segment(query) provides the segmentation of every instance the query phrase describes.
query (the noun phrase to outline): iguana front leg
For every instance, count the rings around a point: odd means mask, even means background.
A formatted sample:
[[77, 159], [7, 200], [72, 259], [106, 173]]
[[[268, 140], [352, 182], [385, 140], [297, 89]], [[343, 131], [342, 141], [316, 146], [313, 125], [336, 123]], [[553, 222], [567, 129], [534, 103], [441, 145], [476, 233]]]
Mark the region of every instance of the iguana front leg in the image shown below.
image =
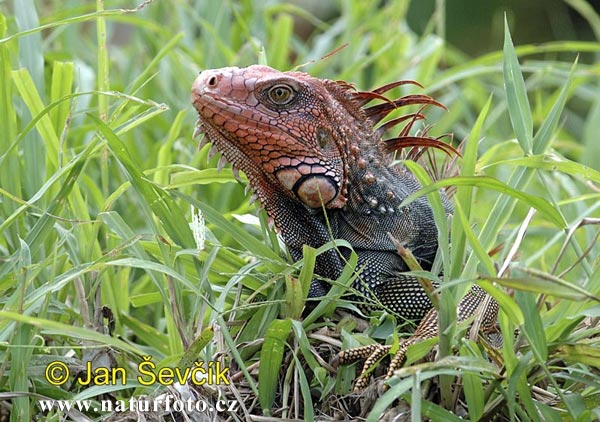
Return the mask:
[[[480, 287], [475, 284], [457, 305], [457, 322], [460, 323], [472, 319], [473, 327], [478, 328], [475, 332], [480, 332], [485, 335], [495, 332], [499, 308], [499, 304]], [[339, 352], [333, 363], [335, 367], [340, 364], [349, 364], [364, 359], [365, 362], [355, 384], [355, 391], [359, 391], [369, 386], [369, 380], [373, 365], [380, 361], [391, 349], [390, 345], [372, 344]], [[405, 363], [407, 350], [412, 345], [431, 338], [437, 337], [439, 333], [438, 312], [433, 307], [425, 316], [417, 327], [413, 335], [400, 343], [399, 348], [392, 358], [386, 375], [385, 380], [390, 379], [396, 370], [400, 369]]]

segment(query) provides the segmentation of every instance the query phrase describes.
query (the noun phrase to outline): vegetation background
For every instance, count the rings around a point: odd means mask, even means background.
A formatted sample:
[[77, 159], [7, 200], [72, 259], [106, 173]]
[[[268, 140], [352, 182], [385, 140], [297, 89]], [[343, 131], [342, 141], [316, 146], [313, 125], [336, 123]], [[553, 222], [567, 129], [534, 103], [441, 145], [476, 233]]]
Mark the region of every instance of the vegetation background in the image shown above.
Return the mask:
[[[157, 386], [142, 386], [132, 375], [125, 385], [80, 386], [74, 378], [88, 360], [96, 367], [117, 365], [134, 374], [146, 355], [159, 367], [191, 367], [193, 360], [220, 360], [229, 367], [237, 382], [201, 393], [210, 400], [226, 397], [240, 402], [238, 412], [221, 415], [236, 420], [258, 420], [256, 415], [305, 420], [344, 414], [376, 420], [392, 411], [399, 396], [411, 404], [412, 420], [428, 417], [437, 420], [477, 420], [586, 421], [600, 418], [599, 260], [600, 178], [600, 7], [596, 1], [359, 1], [136, 1], [17, 0], [0, 2], [0, 417], [14, 421], [96, 420], [98, 412], [41, 412], [36, 401], [45, 397], [54, 399], [117, 398], [157, 394]], [[332, 314], [336, 305], [352, 309], [352, 304], [336, 296], [352, 279], [351, 267], [335, 284], [334, 293], [303, 321], [298, 318], [305, 302], [296, 285], [310, 282], [315, 251], [307, 250], [303, 263], [291, 263], [256, 205], [251, 205], [229, 168], [217, 173], [214, 159], [191, 138], [196, 117], [189, 100], [191, 83], [200, 69], [261, 62], [284, 71], [299, 66], [317, 77], [348, 80], [364, 90], [400, 79], [416, 79], [449, 110], [428, 110], [432, 134], [452, 133], [455, 144], [466, 140], [460, 176], [447, 183], [458, 186], [450, 243], [442, 246], [445, 287], [441, 292], [442, 329], [439, 361], [427, 364], [413, 363], [433, 345], [421, 346], [379, 401], [350, 396], [354, 367], [331, 373], [326, 360], [337, 350], [374, 341], [397, 343], [400, 335], [394, 316], [375, 312], [365, 333], [355, 332], [356, 321]], [[464, 338], [465, 327], [455, 325], [452, 314], [457, 300], [475, 280], [501, 303], [500, 327], [505, 341], [498, 351]], [[65, 384], [48, 382], [45, 367], [56, 360], [66, 363], [72, 373]], [[325, 60], [319, 59], [344, 44], [348, 46]]]

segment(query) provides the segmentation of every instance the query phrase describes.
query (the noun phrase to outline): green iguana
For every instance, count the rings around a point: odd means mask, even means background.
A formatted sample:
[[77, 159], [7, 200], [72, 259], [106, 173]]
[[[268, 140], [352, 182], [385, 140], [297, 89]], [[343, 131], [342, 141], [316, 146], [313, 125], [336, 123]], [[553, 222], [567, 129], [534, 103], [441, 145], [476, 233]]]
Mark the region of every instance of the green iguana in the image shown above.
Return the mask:
[[[393, 165], [392, 151], [411, 145], [434, 146], [449, 151], [453, 147], [427, 136], [416, 137], [409, 134], [412, 124], [423, 117], [419, 111], [379, 124], [392, 111], [407, 104], [441, 105], [427, 95], [407, 95], [393, 101], [383, 96], [388, 90], [413, 81], [398, 81], [368, 92], [357, 91], [347, 82], [318, 79], [302, 72], [281, 72], [266, 66], [251, 66], [246, 68], [229, 67], [201, 72], [192, 86], [192, 103], [200, 115], [195, 135], [205, 133], [204, 142], [209, 142], [222, 154], [219, 167], [230, 161], [235, 172], [241, 170], [247, 175], [251, 188], [278, 230], [294, 259], [301, 259], [303, 244], [318, 248], [334, 239], [343, 239], [349, 243], [358, 256], [360, 275], [353, 288], [404, 318], [422, 321], [413, 336], [402, 343], [390, 366], [388, 377], [402, 364], [408, 345], [437, 335], [437, 317], [428, 296], [417, 279], [403, 274], [409, 269], [399, 254], [394, 239], [413, 254], [423, 268], [430, 269], [436, 253], [438, 233], [429, 201], [424, 196], [406, 206], [401, 206], [402, 200], [422, 187], [404, 166]], [[336, 280], [341, 273], [350, 251], [342, 247], [339, 252], [333, 249], [316, 257], [315, 273], [322, 277], [313, 281], [308, 297], [318, 297], [326, 294], [330, 286], [321, 278]], [[372, 345], [339, 353], [340, 363], [368, 357], [365, 368], [389, 352], [390, 346]], [[474, 287], [459, 304], [458, 319], [462, 320], [473, 314], [486, 295], [480, 288]], [[497, 305], [493, 300], [485, 314], [484, 327], [495, 325]], [[398, 124], [405, 124], [398, 137], [382, 141], [382, 134]], [[453, 211], [449, 200], [440, 192], [445, 213]], [[356, 388], [367, 386], [368, 376], [360, 376]], [[373, 101], [380, 101], [375, 105], [366, 106]]]

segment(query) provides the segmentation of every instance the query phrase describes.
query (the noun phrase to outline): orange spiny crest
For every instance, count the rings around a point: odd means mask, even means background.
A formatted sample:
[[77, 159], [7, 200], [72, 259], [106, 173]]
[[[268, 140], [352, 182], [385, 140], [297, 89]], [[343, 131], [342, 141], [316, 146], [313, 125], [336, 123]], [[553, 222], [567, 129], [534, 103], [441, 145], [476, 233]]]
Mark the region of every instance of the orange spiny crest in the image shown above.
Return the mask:
[[375, 89], [371, 91], [359, 91], [354, 94], [354, 98], [361, 107], [365, 105], [372, 100], [377, 99], [383, 100], [387, 102], [393, 102], [386, 97], [381, 95], [388, 91], [399, 86], [406, 85], [415, 85], [421, 88], [424, 88], [421, 84], [415, 81], [411, 80], [400, 80], [385, 85]]
[[[390, 140], [392, 145], [384, 143], [384, 147], [388, 152], [392, 152], [402, 150], [397, 158], [401, 160], [408, 160], [421, 163], [423, 167], [429, 175], [433, 181], [456, 176], [460, 173], [460, 167], [458, 163], [458, 158], [463, 156], [460, 151], [461, 147], [455, 148], [451, 145], [451, 141], [447, 142], [440, 141], [443, 138], [448, 137], [452, 140], [452, 135], [447, 134], [436, 138], [427, 137], [427, 127], [423, 132], [421, 136], [408, 136], [401, 139], [397, 138]], [[456, 190], [456, 186], [449, 186], [443, 189], [448, 197], [453, 196]], [[440, 156], [433, 153], [431, 149], [437, 149], [441, 150], [446, 154], [444, 159], [440, 159]]]
[[[419, 110], [389, 120], [380, 124], [376, 129], [379, 134], [383, 134], [399, 124], [405, 123], [398, 136], [384, 141], [384, 147], [387, 152], [392, 152], [406, 148], [410, 148], [407, 158], [419, 159], [427, 148], [435, 148], [441, 150], [449, 156], [460, 156], [459, 152], [451, 145], [441, 141], [444, 136], [435, 138], [427, 135], [428, 130], [423, 130], [419, 136], [411, 136], [410, 132], [416, 122], [425, 119], [423, 111], [426, 106], [433, 105], [447, 110], [445, 106], [426, 94], [411, 94], [392, 100], [382, 95], [394, 88], [405, 85], [423, 86], [414, 80], [401, 80], [384, 85], [371, 91], [353, 91], [350, 96], [363, 110], [367, 118], [375, 125], [379, 123], [393, 111], [402, 107], [412, 105], [421, 105]], [[366, 107], [363, 106], [374, 100], [380, 100], [380, 103]]]
[[[429, 96], [421, 94], [410, 94], [394, 100], [387, 98], [384, 94], [394, 88], [405, 85], [414, 85], [422, 88], [422, 85], [415, 81], [411, 80], [401, 80], [390, 83], [370, 91], [357, 91], [354, 85], [343, 80], [333, 81], [337, 88], [341, 89], [347, 99], [351, 101], [357, 108], [361, 109], [363, 114], [374, 126], [379, 123], [393, 111], [402, 107], [412, 105], [422, 105], [418, 111], [414, 113], [410, 113], [390, 120], [379, 125], [376, 130], [380, 135], [399, 124], [408, 121], [408, 122], [399, 136], [406, 136], [416, 121], [421, 120], [425, 118], [422, 112], [425, 106], [430, 105], [434, 105], [446, 110], [446, 107]], [[367, 107], [364, 106], [374, 100], [380, 101], [381, 103]]]
[[460, 152], [451, 145], [445, 142], [439, 141], [448, 135], [444, 135], [434, 138], [423, 135], [424, 136], [411, 136], [407, 135], [405, 136], [401, 136], [385, 140], [384, 143], [387, 152], [391, 152], [406, 148], [412, 148], [408, 158], [412, 159], [415, 158], [420, 158], [420, 156], [415, 156], [416, 152], [411, 152], [414, 150], [420, 150], [424, 148], [435, 148], [441, 150], [449, 156], [456, 155], [461, 156]]
[[419, 94], [409, 94], [395, 100], [386, 102], [365, 108], [364, 109], [366, 116], [375, 124], [379, 122], [394, 110], [405, 106], [419, 104], [428, 104], [437, 106], [441, 108], [446, 109], [443, 105], [427, 95]]
[[340, 87], [338, 88], [340, 88], [345, 91], [356, 91], [356, 88], [354, 84], [346, 81], [340, 80], [335, 80], [337, 81], [332, 81]]
[[376, 129], [378, 133], [383, 134], [393, 127], [407, 120], [409, 120], [406, 126], [402, 129], [401, 135], [408, 132], [412, 127], [415, 121], [425, 119], [425, 116], [419, 112], [407, 114], [390, 120], [382, 124]]

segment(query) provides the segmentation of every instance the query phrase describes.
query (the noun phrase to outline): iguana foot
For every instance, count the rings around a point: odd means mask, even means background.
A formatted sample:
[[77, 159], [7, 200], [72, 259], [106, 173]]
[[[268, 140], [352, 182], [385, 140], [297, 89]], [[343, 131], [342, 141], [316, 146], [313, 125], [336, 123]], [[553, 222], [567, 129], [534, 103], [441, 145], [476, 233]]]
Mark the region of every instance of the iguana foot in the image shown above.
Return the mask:
[[383, 345], [375, 343], [368, 345], [350, 349], [344, 351], [340, 351], [332, 364], [336, 367], [340, 364], [349, 364], [361, 360], [365, 360], [361, 372], [356, 381], [354, 391], [359, 391], [364, 389], [368, 386], [371, 373], [376, 366], [383, 357], [391, 351], [391, 345]]
[[[391, 349], [391, 345], [371, 344], [372, 345], [363, 346], [342, 351], [340, 351], [332, 364], [336, 367], [340, 364], [350, 364], [360, 360], [365, 360], [360, 375], [357, 377], [354, 390], [356, 392], [363, 390], [369, 385], [370, 375], [384, 356], [390, 353]], [[386, 381], [392, 377], [395, 371], [401, 368], [404, 364], [406, 360], [406, 354], [408, 347], [424, 339], [412, 337], [401, 342], [398, 350], [394, 355], [391, 360], [384, 380]], [[383, 388], [384, 390], [388, 387], [384, 384]]]
[[[473, 317], [476, 323], [472, 327], [467, 337], [477, 339], [477, 333], [483, 334], [489, 343], [501, 344], [501, 336], [496, 326], [499, 304], [480, 287], [475, 285], [463, 298], [459, 303], [457, 309], [457, 322], [461, 323]], [[334, 365], [352, 363], [361, 359], [365, 359], [365, 363], [355, 385], [355, 391], [361, 390], [368, 386], [369, 377], [376, 364], [391, 350], [391, 346], [386, 345], [374, 344], [339, 352]], [[431, 309], [422, 320], [411, 337], [400, 342], [399, 348], [391, 360], [385, 380], [390, 379], [396, 370], [400, 369], [406, 361], [406, 352], [411, 345], [436, 337], [438, 333], [438, 315], [436, 309]]]
[[[369, 383], [370, 375], [383, 357], [391, 351], [391, 345], [372, 344], [338, 352], [337, 356], [332, 363], [336, 368], [339, 364], [349, 364], [364, 359], [365, 362], [355, 384], [354, 391], [359, 391], [365, 389]], [[406, 353], [409, 347], [424, 340], [437, 336], [437, 313], [433, 308], [427, 314], [420, 323], [415, 332], [410, 338], [401, 341], [398, 350], [391, 359], [385, 379], [386, 380], [390, 379], [394, 374], [394, 372], [402, 367], [406, 361]]]

